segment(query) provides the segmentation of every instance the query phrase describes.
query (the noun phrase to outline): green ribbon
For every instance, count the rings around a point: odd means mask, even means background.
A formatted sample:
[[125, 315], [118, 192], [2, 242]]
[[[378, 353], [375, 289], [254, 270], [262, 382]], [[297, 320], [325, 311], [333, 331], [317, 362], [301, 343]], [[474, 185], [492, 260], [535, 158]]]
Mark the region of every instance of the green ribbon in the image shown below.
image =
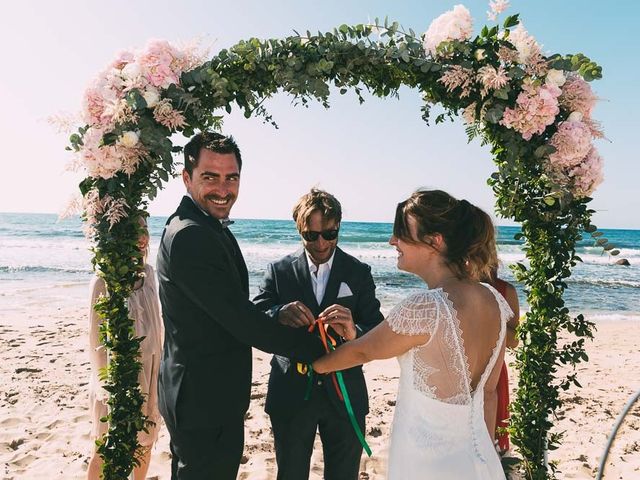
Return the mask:
[[308, 368], [307, 373], [308, 378], [307, 385], [304, 398], [305, 401], [309, 400], [311, 393], [313, 385], [313, 372], [314, 372], [311, 364], [308, 364]]
[[[355, 432], [357, 437], [366, 453], [371, 457], [372, 453], [371, 449], [367, 443], [356, 419], [345, 384], [343, 378], [341, 371], [335, 372], [343, 397], [346, 409], [352, 426]], [[333, 345], [329, 343], [330, 348], [333, 352], [334, 348]]]

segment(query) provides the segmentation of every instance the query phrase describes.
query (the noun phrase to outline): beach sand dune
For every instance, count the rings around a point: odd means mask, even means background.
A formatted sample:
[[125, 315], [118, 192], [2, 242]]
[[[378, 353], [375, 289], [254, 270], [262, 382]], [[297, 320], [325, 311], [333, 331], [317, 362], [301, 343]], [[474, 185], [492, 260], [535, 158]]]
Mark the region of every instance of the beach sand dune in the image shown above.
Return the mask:
[[[33, 303], [0, 315], [0, 479], [80, 479], [84, 477], [90, 447], [87, 385], [89, 372], [86, 332], [86, 309], [75, 306], [55, 306]], [[551, 460], [559, 462], [560, 478], [575, 479], [594, 478], [600, 455], [617, 416], [629, 398], [640, 386], [640, 332], [638, 321], [599, 322], [595, 341], [588, 345], [590, 363], [579, 366], [579, 379], [584, 388], [574, 388], [562, 394], [566, 404], [557, 419], [557, 430], [566, 432], [563, 446], [551, 454]], [[395, 359], [368, 364], [365, 369], [371, 396], [371, 413], [367, 420], [367, 439], [373, 451], [372, 458], [363, 456], [360, 479], [385, 479], [385, 463], [399, 370]], [[263, 410], [269, 371], [269, 355], [254, 350], [254, 366], [252, 402], [246, 421], [246, 445], [238, 479], [275, 479], [276, 467], [268, 418]], [[640, 404], [627, 418], [609, 458], [606, 479], [640, 479]], [[163, 426], [159, 441], [154, 450], [148, 479], [170, 479], [170, 458], [167, 432]], [[312, 479], [322, 479], [322, 452], [318, 441], [312, 460]]]

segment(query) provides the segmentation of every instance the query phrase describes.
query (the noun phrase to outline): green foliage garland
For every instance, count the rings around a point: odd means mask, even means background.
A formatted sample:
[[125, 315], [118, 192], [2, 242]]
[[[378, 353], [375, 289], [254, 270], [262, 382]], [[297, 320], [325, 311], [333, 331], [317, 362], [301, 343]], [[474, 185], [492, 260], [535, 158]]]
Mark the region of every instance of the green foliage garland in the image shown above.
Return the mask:
[[[262, 41], [253, 38], [224, 50], [205, 63], [182, 72], [178, 82], [158, 89], [163, 102], [183, 117], [172, 126], [158, 120], [158, 109], [145, 93], [133, 87], [124, 94], [123, 114], [108, 128], [100, 132], [100, 148], [118, 149], [128, 132], [135, 132], [137, 154], [134, 168], [123, 168], [112, 174], [91, 175], [81, 184], [89, 237], [95, 241], [93, 264], [106, 283], [108, 294], [95, 307], [104, 321], [101, 334], [111, 358], [104, 377], [109, 394], [109, 431], [98, 447], [104, 459], [104, 479], [125, 479], [136, 462], [137, 434], [147, 422], [140, 409], [143, 401], [137, 382], [139, 342], [127, 310], [127, 300], [140, 273], [141, 258], [136, 246], [139, 230], [137, 221], [149, 201], [176, 170], [172, 155], [181, 150], [169, 138], [177, 131], [188, 137], [200, 129], [221, 129], [223, 113], [239, 107], [247, 117], [260, 116], [267, 122], [276, 124], [263, 105], [267, 98], [284, 91], [303, 106], [315, 99], [327, 108], [332, 87], [344, 94], [353, 90], [362, 104], [364, 90], [378, 97], [395, 96], [402, 85], [418, 88], [423, 95], [422, 118], [429, 122], [431, 105], [440, 104], [445, 111], [434, 119], [437, 124], [466, 110], [473, 118], [466, 129], [470, 139], [477, 136], [490, 145], [497, 170], [488, 181], [496, 196], [497, 213], [520, 223], [523, 231], [515, 237], [522, 240], [528, 262], [513, 266], [517, 280], [523, 283], [530, 309], [518, 332], [521, 342], [516, 361], [520, 376], [509, 432], [522, 457], [527, 479], [554, 478], [556, 465], [545, 465], [545, 451], [559, 447], [560, 434], [549, 435], [554, 415], [560, 407], [559, 390], [579, 385], [574, 372], [564, 379], [556, 377], [557, 366], [587, 360], [583, 342], [592, 337], [593, 325], [581, 315], [570, 316], [562, 298], [571, 269], [580, 261], [574, 250], [583, 230], [596, 235], [590, 220], [593, 211], [586, 207], [591, 198], [577, 197], [546, 174], [544, 166], [555, 149], [548, 144], [559, 123], [571, 114], [561, 108], [556, 122], [528, 141], [519, 133], [499, 123], [506, 109], [513, 107], [526, 79], [537, 77], [515, 63], [507, 70], [508, 84], [487, 94], [476, 81], [465, 93], [461, 87], [448, 88], [441, 78], [455, 66], [475, 72], [485, 66], [500, 67], [500, 49], [515, 50], [508, 40], [509, 30], [518, 24], [518, 15], [507, 18], [502, 29], [485, 27], [473, 40], [442, 42], [436, 55], [425, 55], [422, 40], [411, 30], [404, 32], [396, 22], [370, 25], [341, 26], [331, 32]], [[601, 68], [582, 55], [545, 57], [543, 64], [590, 80], [601, 77]], [[70, 138], [72, 151], [84, 152], [93, 127], [87, 124]], [[577, 339], [559, 346], [558, 336], [563, 330]]]

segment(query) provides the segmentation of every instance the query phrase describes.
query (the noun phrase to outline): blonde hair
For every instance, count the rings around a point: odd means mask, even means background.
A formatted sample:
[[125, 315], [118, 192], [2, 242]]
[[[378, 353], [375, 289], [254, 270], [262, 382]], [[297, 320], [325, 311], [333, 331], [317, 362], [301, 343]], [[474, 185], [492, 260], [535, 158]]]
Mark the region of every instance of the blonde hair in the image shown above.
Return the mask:
[[296, 204], [293, 209], [292, 215], [299, 232], [303, 232], [308, 226], [310, 216], [316, 211], [320, 212], [325, 219], [330, 220], [335, 220], [337, 224], [341, 222], [342, 214], [341, 204], [334, 196], [327, 192], [314, 187], [306, 194], [301, 197]]

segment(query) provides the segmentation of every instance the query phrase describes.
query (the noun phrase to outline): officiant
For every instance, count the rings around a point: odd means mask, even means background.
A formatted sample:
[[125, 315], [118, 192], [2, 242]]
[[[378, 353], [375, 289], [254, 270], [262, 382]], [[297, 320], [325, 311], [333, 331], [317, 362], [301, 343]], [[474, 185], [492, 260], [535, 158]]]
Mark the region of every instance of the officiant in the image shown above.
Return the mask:
[[[352, 340], [367, 332], [383, 320], [370, 267], [337, 247], [342, 215], [341, 205], [333, 195], [315, 188], [300, 198], [293, 210], [293, 217], [302, 241], [302, 249], [268, 265], [259, 292], [253, 301], [259, 308], [275, 318], [282, 305], [298, 302], [299, 307], [306, 314], [295, 317], [282, 317], [281, 321], [292, 327], [311, 330], [309, 335], [318, 335], [318, 328], [313, 329], [311, 318], [315, 319], [322, 315], [330, 318], [333, 326], [328, 329], [329, 340], [338, 344]], [[335, 376], [315, 376], [310, 366], [282, 356], [274, 354], [265, 408], [270, 417], [274, 438], [279, 480], [299, 480], [309, 478], [310, 463], [316, 432], [320, 434], [324, 451], [324, 479], [329, 480], [356, 480], [358, 476], [362, 445], [348, 415], [343, 396]], [[342, 372], [344, 381], [356, 420], [361, 432], [365, 432], [365, 418], [369, 410], [367, 389], [361, 365]]]

